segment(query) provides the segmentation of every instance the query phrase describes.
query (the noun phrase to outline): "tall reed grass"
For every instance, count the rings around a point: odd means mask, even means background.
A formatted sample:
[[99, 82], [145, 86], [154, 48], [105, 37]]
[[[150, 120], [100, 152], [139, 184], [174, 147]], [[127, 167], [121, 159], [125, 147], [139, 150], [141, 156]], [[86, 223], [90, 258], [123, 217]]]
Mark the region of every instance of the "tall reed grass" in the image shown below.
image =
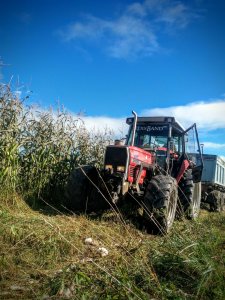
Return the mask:
[[26, 99], [20, 99], [16, 93], [13, 93], [8, 85], [0, 84], [0, 186], [10, 193], [16, 191], [30, 199], [31, 205], [35, 205], [36, 201], [41, 198], [60, 203], [62, 194], [69, 174], [74, 167], [85, 164], [91, 164], [100, 167], [104, 153], [105, 146], [108, 144], [112, 137], [112, 132], [106, 129], [104, 132], [91, 132], [86, 129], [85, 125], [81, 119], [69, 113], [62, 106], [55, 110], [51, 109], [47, 110], [43, 110], [38, 107], [26, 105]]

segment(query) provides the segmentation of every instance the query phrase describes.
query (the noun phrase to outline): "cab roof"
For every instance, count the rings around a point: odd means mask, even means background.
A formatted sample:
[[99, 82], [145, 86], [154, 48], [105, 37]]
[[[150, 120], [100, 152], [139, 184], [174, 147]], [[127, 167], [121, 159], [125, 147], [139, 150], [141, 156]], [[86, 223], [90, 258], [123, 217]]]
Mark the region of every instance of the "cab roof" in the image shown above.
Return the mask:
[[[185, 130], [181, 124], [177, 121], [176, 121], [174, 117], [168, 116], [154, 116], [152, 117], [137, 117], [137, 123], [141, 124], [145, 123], [146, 124], [152, 124], [150, 125], [159, 124], [170, 124], [179, 131], [182, 132], [186, 131]], [[130, 117], [126, 119], [126, 123], [129, 125], [133, 124], [134, 118], [135, 117]]]

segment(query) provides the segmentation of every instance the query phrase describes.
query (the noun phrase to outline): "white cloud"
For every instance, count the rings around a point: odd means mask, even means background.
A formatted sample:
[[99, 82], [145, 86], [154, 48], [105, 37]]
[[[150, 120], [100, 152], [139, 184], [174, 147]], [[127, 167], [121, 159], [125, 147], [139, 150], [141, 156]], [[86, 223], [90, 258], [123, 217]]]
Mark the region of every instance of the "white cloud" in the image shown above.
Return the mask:
[[218, 143], [212, 142], [207, 141], [203, 142], [204, 148], [203, 152], [209, 154], [215, 154], [220, 155], [225, 161], [225, 144], [224, 142], [225, 140], [223, 139], [222, 143]]
[[168, 28], [175, 30], [184, 28], [193, 20], [194, 16], [189, 7], [180, 1], [171, 0], [147, 0], [140, 2], [135, 2], [125, 8], [122, 14], [115, 18], [110, 20], [106, 20], [89, 15], [84, 16], [84, 18], [69, 25], [58, 31], [58, 35], [66, 42], [76, 41], [79, 42], [88, 42], [100, 46], [102, 50], [112, 57], [126, 59], [132, 59], [138, 56], [149, 56], [160, 49], [158, 39], [158, 30]]
[[162, 115], [173, 116], [176, 118], [186, 127], [193, 123], [197, 123], [199, 129], [201, 129], [205, 131], [209, 131], [221, 128], [225, 128], [225, 99], [220, 99], [216, 100], [213, 100], [209, 102], [205, 102], [205, 101], [190, 103], [186, 105], [180, 106], [175, 106], [164, 108], [157, 108], [144, 110], [141, 115], [147, 115], [151, 116], [155, 115], [157, 116]]
[[145, 5], [141, 4], [143, 3], [136, 2], [132, 4], [127, 7], [127, 12], [128, 14], [132, 14], [143, 17], [147, 14]]
[[[204, 152], [211, 153], [216, 153], [225, 154], [225, 99], [218, 99], [216, 100], [208, 102], [204, 101], [191, 103], [181, 106], [175, 106], [163, 108], [156, 108], [148, 109], [143, 111], [138, 115], [143, 116], [173, 116], [186, 128], [196, 122], [199, 130], [200, 137], [200, 141], [203, 141], [204, 147]], [[116, 137], [123, 137], [127, 134], [128, 128], [125, 122], [125, 118], [113, 118], [102, 116], [94, 117], [88, 116], [82, 117], [82, 118], [86, 126], [89, 130], [97, 130], [104, 131], [105, 128], [112, 129]], [[209, 141], [213, 136], [215, 141], [214, 131], [218, 129], [224, 131], [224, 137], [217, 140], [220, 142], [213, 142]], [[212, 136], [208, 134], [211, 132]]]
[[105, 21], [94, 17], [89, 15], [85, 17], [85, 21], [83, 23], [81, 22], [76, 22], [67, 26], [65, 30], [61, 30], [58, 32], [65, 41], [70, 41], [76, 39], [82, 38], [87, 39], [92, 39], [92, 40], [101, 38], [104, 34], [104, 33], [107, 29], [107, 27], [111, 24], [107, 21]]
[[[202, 134], [206, 135], [215, 130], [220, 129], [225, 130], [225, 99], [220, 99], [212, 101], [208, 102], [204, 101], [190, 103], [186, 105], [180, 106], [174, 106], [163, 108], [158, 108], [146, 109], [139, 113], [139, 116], [173, 116], [186, 128], [195, 123]], [[117, 134], [122, 131], [126, 134], [127, 128], [128, 128], [125, 122], [127, 118], [113, 118], [105, 116], [82, 116], [81, 118], [85, 123], [88, 129], [96, 128], [97, 129], [103, 129], [106, 127], [113, 130]], [[207, 147], [216, 148], [220, 148], [224, 147], [224, 144], [210, 143], [206, 141], [204, 143]]]
[[124, 15], [113, 21], [107, 21], [91, 16], [87, 16], [84, 22], [79, 22], [69, 25], [66, 29], [59, 32], [60, 36], [66, 41], [78, 40], [79, 39], [97, 43], [102, 41], [104, 38], [104, 45], [103, 50], [112, 57], [117, 58], [134, 58], [138, 55], [148, 56], [155, 52], [158, 47], [158, 44], [155, 36], [149, 25], [142, 20], [131, 15]]
[[154, 14], [156, 22], [163, 23], [168, 26], [170, 26], [178, 28], [185, 28], [195, 17], [196, 19], [197, 14], [192, 11], [189, 6], [185, 5], [182, 1], [157, 0], [156, 0], [147, 0], [143, 2], [142, 7], [144, 11], [145, 11], [147, 15], [152, 14]]
[[212, 149], [224, 149], [225, 151], [225, 143], [220, 144], [220, 143], [207, 142], [203, 142], [204, 146], [204, 147]]
[[105, 129], [112, 130], [115, 135], [122, 138], [123, 137], [127, 134], [128, 126], [126, 123], [126, 119], [124, 118], [112, 118], [104, 116], [94, 116], [96, 117], [88, 116], [81, 116], [81, 121], [82, 119], [84, 123], [86, 128], [89, 130], [104, 132]]

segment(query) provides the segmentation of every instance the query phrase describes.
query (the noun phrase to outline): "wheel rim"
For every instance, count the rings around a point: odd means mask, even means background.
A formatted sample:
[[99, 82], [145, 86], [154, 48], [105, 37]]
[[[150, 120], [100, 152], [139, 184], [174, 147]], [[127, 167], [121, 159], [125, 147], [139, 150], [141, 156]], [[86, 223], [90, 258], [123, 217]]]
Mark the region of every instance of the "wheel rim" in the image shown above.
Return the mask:
[[191, 216], [193, 219], [197, 218], [198, 214], [199, 214], [200, 206], [201, 190], [201, 183], [199, 182], [194, 184], [193, 197], [191, 209], [192, 210], [191, 212]]
[[169, 230], [171, 227], [174, 221], [176, 209], [175, 196], [176, 198], [176, 192], [175, 190], [171, 193], [168, 206], [167, 210], [166, 223], [167, 230]]

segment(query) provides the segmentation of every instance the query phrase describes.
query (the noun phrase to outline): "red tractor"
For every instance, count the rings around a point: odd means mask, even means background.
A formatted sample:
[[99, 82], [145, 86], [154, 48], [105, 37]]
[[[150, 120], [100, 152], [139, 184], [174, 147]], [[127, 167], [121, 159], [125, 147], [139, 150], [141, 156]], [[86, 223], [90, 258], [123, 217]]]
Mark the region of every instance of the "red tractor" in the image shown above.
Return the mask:
[[[203, 165], [196, 124], [194, 124], [186, 130], [176, 121], [174, 117], [137, 117], [136, 113], [132, 112], [134, 116], [127, 119], [127, 123], [130, 127], [124, 146], [118, 140], [114, 145], [110, 145], [106, 147], [104, 163], [104, 168], [100, 170], [90, 166], [85, 166], [75, 169], [72, 173], [67, 186], [66, 193], [66, 206], [75, 211], [83, 211], [90, 212], [105, 208], [109, 205], [112, 206], [117, 206], [125, 201], [133, 199], [142, 207], [143, 217], [147, 225], [156, 227], [163, 233], [168, 232], [172, 225], [176, 215], [183, 213], [189, 218], [197, 218], [200, 209], [201, 189], [201, 177]], [[200, 155], [201, 160], [196, 160], [196, 154]]]

